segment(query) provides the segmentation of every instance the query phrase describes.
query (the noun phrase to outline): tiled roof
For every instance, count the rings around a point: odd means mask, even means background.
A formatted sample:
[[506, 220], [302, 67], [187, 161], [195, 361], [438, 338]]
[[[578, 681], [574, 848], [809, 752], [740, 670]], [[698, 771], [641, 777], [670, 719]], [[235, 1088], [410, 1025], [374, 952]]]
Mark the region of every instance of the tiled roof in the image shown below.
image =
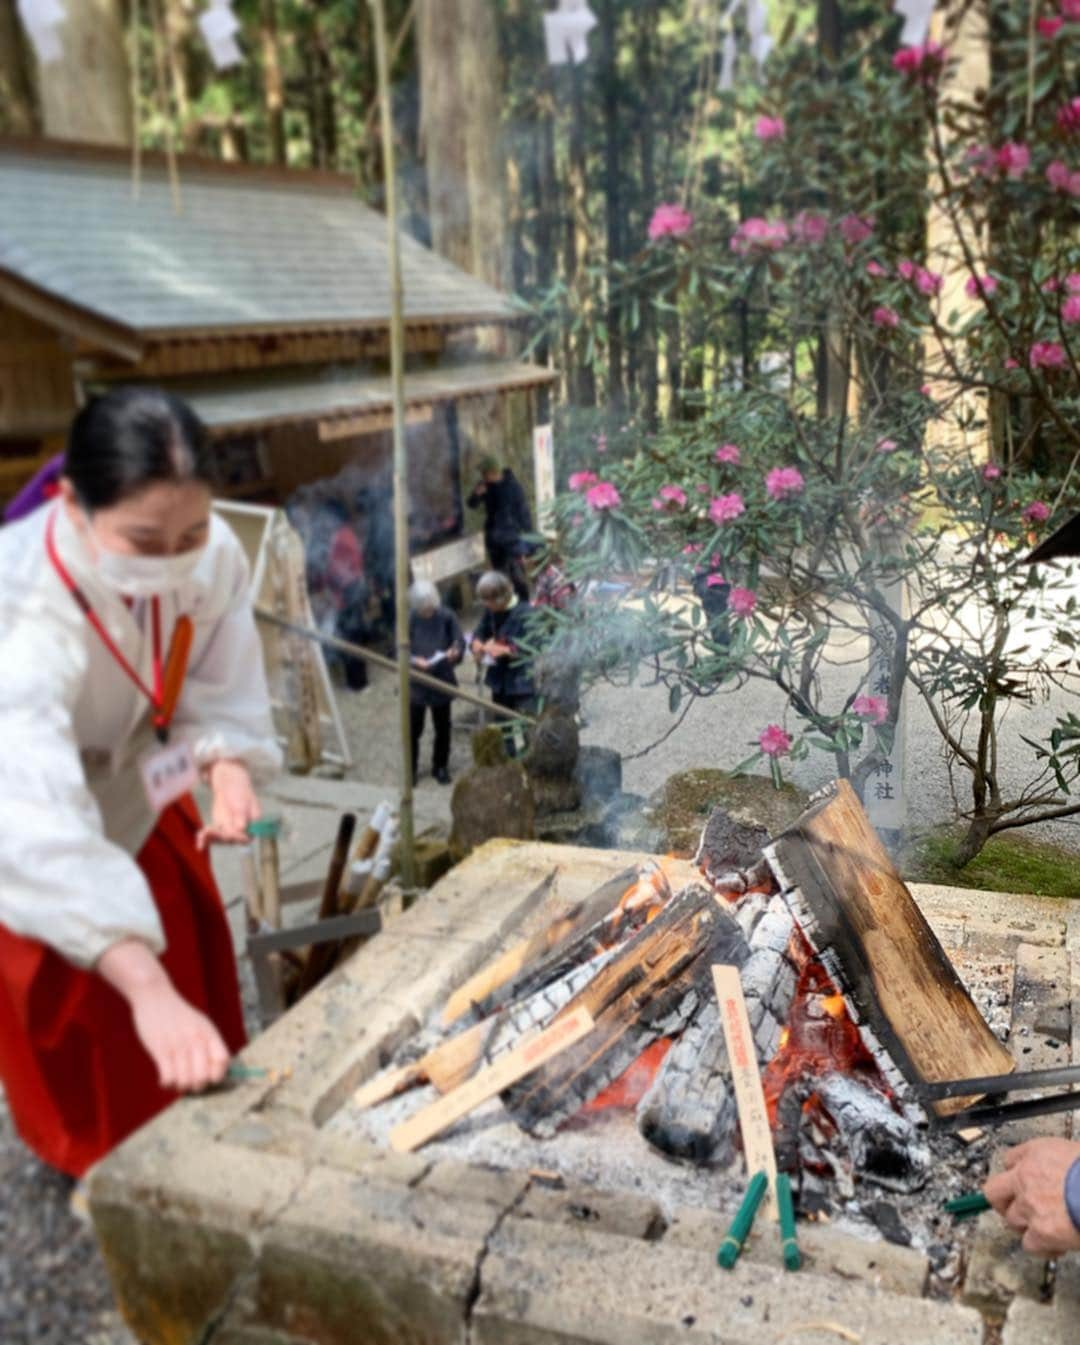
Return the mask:
[[[133, 196], [130, 166], [124, 154], [35, 153], [26, 146], [0, 144], [0, 271], [79, 309], [108, 320], [144, 338], [210, 330], [384, 326], [391, 310], [385, 217], [363, 206], [340, 180], [185, 165], [181, 168], [182, 212], [174, 212], [167, 174], [158, 162], [145, 163], [138, 200]], [[406, 321], [440, 323], [505, 320], [515, 314], [508, 298], [403, 234], [402, 257]]]
[[[244, 379], [231, 376], [210, 382], [169, 385], [187, 400], [210, 430], [238, 430], [312, 419], [328, 420], [362, 416], [389, 410], [393, 402], [389, 374], [360, 375], [348, 370], [327, 370], [322, 376], [296, 375]], [[551, 381], [554, 375], [543, 367], [515, 361], [480, 361], [405, 372], [405, 402], [411, 407], [539, 385]]]

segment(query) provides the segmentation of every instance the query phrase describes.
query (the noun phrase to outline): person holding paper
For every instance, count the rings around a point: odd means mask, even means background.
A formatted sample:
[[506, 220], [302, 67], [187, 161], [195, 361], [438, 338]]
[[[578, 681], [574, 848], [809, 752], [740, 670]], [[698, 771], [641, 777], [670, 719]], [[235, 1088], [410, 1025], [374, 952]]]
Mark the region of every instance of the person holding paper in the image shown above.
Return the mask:
[[[58, 497], [0, 531], [0, 743], [0, 1076], [19, 1135], [45, 1162], [76, 1177], [178, 1095], [219, 1081], [245, 1038], [231, 936], [205, 851], [210, 842], [241, 842], [259, 810], [252, 779], [280, 768], [243, 550], [229, 527], [211, 513], [209, 440], [200, 422], [181, 400], [152, 388], [118, 388], [89, 403], [72, 422]], [[212, 817], [204, 824], [190, 795], [200, 775], [212, 792]]]
[[[436, 586], [428, 581], [416, 581], [409, 592], [410, 610], [409, 634], [410, 660], [414, 667], [449, 685], [457, 686], [455, 668], [464, 655], [464, 640], [456, 616], [442, 604]], [[432, 772], [435, 780], [442, 785], [450, 784], [449, 762], [451, 739], [451, 696], [416, 681], [410, 683], [410, 702], [413, 780], [418, 776], [419, 748], [427, 712], [430, 708], [434, 730]]]

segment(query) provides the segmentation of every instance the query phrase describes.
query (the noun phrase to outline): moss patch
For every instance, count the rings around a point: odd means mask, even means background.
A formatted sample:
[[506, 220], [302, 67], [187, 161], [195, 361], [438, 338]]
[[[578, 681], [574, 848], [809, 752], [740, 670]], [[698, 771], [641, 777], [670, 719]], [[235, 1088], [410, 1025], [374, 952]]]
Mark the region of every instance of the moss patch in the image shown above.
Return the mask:
[[675, 774], [649, 800], [649, 822], [662, 833], [661, 849], [682, 855], [695, 853], [705, 822], [714, 807], [722, 807], [738, 820], [749, 825], [762, 825], [774, 836], [792, 823], [807, 806], [808, 794], [789, 783], [776, 790], [769, 778], [735, 774], [712, 768], [698, 768]]
[[952, 829], [941, 829], [916, 838], [902, 854], [900, 865], [904, 877], [910, 881], [935, 883], [978, 889], [1065, 898], [1080, 897], [1080, 855], [1058, 846], [1026, 838], [999, 836], [991, 838], [977, 856], [960, 870], [954, 864], [960, 837]]

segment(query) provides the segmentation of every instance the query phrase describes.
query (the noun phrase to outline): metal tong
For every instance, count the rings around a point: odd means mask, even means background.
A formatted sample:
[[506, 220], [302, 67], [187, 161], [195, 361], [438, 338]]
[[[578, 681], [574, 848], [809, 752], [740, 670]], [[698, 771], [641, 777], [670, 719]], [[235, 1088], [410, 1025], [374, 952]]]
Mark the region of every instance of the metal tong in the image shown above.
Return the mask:
[[931, 1122], [937, 1129], [949, 1131], [975, 1126], [995, 1126], [1035, 1116], [1080, 1109], [1080, 1092], [1069, 1091], [1067, 1086], [1080, 1084], [1080, 1064], [1033, 1071], [920, 1084], [914, 1090], [921, 1101], [930, 1102], [965, 1096], [1001, 1097], [1007, 1093], [1038, 1090], [1058, 1086], [1065, 1090], [1042, 1097], [1010, 1102], [980, 1102], [947, 1116], [931, 1116]]

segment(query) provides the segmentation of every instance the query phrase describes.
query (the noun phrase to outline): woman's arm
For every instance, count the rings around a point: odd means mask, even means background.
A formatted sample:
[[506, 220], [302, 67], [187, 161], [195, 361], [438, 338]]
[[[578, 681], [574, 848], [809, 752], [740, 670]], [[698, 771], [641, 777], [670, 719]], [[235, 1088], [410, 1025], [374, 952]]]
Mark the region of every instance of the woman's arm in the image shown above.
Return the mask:
[[156, 1065], [161, 1088], [183, 1091], [199, 1090], [219, 1081], [225, 1074], [229, 1061], [229, 1052], [217, 1029], [210, 1019], [187, 1003], [176, 990], [158, 959], [141, 940], [128, 938], [113, 944], [98, 959], [96, 969], [103, 979], [121, 994], [130, 1006], [137, 1036]]

